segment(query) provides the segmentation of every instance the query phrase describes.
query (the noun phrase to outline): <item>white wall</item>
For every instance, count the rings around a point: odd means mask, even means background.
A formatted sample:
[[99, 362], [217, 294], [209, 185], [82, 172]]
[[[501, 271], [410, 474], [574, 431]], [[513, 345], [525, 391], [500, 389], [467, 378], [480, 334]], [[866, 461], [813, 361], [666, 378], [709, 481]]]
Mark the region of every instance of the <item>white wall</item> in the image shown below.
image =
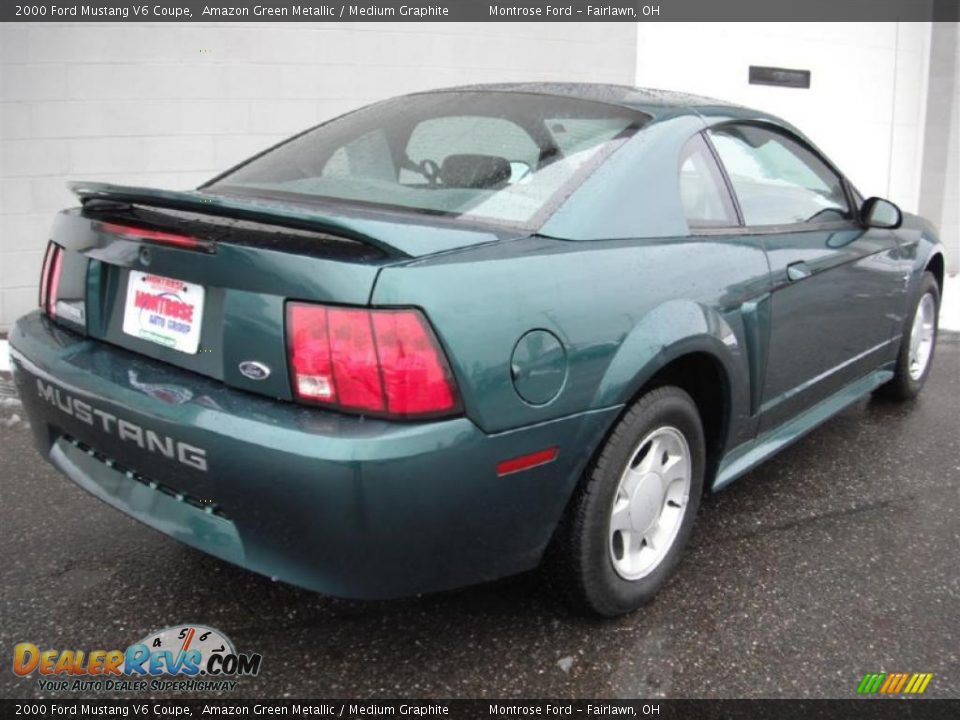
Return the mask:
[[361, 104], [410, 91], [471, 82], [549, 79], [633, 84], [636, 30], [633, 23], [349, 24], [73, 24], [8, 24], [0, 28], [0, 331], [35, 305], [41, 256], [54, 212], [75, 202], [62, 186], [67, 179], [89, 179], [180, 188], [191, 187], [287, 135]]
[[[844, 171], [864, 195], [886, 196], [910, 211], [917, 211], [923, 143], [924, 113], [930, 38], [930, 23], [646, 23], [638, 30], [637, 85], [688, 91], [746, 105], [778, 115], [800, 128]], [[811, 70], [811, 89], [783, 88], [748, 84], [748, 66], [759, 65]]]
[[948, 273], [955, 274], [960, 270], [960, 23], [937, 22], [932, 25], [929, 84], [926, 112], [923, 173], [921, 179], [921, 212], [939, 227], [941, 239], [945, 246]]
[[954, 87], [948, 125], [947, 159], [941, 205], [942, 210], [939, 225], [941, 237], [947, 248], [946, 253], [948, 265], [947, 271], [952, 274], [960, 273], [960, 41], [955, 47], [954, 66]]

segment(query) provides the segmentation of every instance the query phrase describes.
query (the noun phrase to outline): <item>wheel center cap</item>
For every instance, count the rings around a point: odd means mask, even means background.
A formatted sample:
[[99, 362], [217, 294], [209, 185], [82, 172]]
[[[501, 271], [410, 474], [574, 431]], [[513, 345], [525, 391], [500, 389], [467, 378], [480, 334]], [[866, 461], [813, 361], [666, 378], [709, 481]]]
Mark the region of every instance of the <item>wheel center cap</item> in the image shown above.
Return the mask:
[[631, 524], [634, 530], [639, 533], [645, 533], [659, 517], [663, 502], [662, 479], [658, 473], [653, 472], [645, 475], [638, 482], [631, 495], [630, 502], [630, 514]]

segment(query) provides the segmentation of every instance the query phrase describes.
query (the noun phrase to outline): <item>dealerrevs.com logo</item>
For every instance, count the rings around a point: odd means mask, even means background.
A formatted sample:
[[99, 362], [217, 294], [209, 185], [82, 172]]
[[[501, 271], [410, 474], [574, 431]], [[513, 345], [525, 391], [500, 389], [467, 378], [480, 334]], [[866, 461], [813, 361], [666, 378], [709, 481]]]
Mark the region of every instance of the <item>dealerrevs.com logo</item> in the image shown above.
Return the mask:
[[18, 676], [27, 677], [38, 674], [38, 689], [47, 692], [96, 692], [227, 691], [235, 689], [240, 681], [234, 678], [258, 675], [263, 657], [256, 653], [238, 653], [228, 637], [216, 629], [199, 625], [172, 626], [150, 634], [125, 649], [104, 650], [42, 649], [31, 642], [19, 643], [14, 647], [13, 670]]

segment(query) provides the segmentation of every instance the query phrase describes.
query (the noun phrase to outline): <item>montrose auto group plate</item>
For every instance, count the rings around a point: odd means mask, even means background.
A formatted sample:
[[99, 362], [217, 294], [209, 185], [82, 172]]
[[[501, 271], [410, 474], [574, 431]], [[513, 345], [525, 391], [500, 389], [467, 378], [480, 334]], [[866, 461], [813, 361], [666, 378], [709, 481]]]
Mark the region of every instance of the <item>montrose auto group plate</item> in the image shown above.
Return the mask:
[[124, 333], [186, 353], [193, 354], [198, 352], [205, 290], [203, 286], [140, 271], [130, 271], [122, 327]]

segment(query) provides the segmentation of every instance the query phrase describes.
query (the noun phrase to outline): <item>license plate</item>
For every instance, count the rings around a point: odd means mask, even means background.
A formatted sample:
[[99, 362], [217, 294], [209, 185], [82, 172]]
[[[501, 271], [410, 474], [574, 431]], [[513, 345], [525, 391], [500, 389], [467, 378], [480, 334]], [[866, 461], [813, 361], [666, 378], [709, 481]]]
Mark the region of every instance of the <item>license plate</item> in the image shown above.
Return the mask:
[[186, 353], [193, 354], [198, 352], [205, 291], [204, 286], [139, 271], [130, 271], [122, 327], [124, 333]]

